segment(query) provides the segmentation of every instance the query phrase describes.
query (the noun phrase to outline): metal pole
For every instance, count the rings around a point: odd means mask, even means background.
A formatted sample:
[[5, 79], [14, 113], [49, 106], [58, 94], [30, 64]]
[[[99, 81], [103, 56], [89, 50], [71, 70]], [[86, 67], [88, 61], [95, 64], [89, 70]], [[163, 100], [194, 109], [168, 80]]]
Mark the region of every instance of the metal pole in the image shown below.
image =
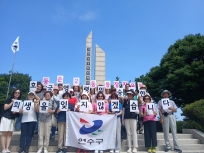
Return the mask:
[[9, 83], [7, 91], [6, 100], [8, 97], [10, 86], [12, 76], [14, 67], [16, 55], [16, 51], [15, 50], [13, 63], [12, 66], [12, 68], [10, 76]]

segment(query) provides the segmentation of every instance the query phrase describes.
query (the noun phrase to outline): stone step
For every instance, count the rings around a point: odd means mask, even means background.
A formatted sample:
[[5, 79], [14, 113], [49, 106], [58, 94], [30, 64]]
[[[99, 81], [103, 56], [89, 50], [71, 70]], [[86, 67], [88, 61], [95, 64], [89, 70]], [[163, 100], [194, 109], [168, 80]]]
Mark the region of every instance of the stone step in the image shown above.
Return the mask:
[[[188, 144], [190, 145], [180, 145], [181, 150], [183, 150], [190, 151], [191, 153], [196, 150], [200, 150], [204, 151], [204, 144], [190, 144], [192, 145]], [[48, 149], [49, 152], [56, 152], [58, 148], [57, 146], [49, 146]], [[10, 148], [11, 152], [16, 152], [20, 149], [18, 148], [20, 147], [11, 145]], [[37, 146], [30, 146], [29, 151], [32, 152], [37, 152], [38, 148]], [[165, 147], [165, 145], [161, 145], [157, 146], [157, 151], [164, 151]], [[77, 148], [73, 147], [68, 147], [68, 152], [76, 152]], [[121, 147], [121, 152], [126, 152], [128, 149], [127, 145], [125, 145]], [[148, 149], [144, 146], [139, 146], [138, 149], [138, 151], [145, 151]], [[1, 151], [1, 146], [0, 149]]]
[[[189, 139], [193, 138], [193, 135], [191, 134], [177, 134], [177, 138], [180, 139]], [[20, 133], [14, 133], [12, 137], [12, 140], [19, 140], [20, 138]], [[157, 139], [164, 139], [163, 133], [157, 133]], [[142, 134], [138, 134], [137, 137], [138, 135], [138, 139], [144, 139], [144, 135]], [[34, 138], [34, 140], [37, 140], [38, 139], [38, 135], [35, 135]], [[58, 140], [58, 135], [55, 135], [55, 140]], [[172, 139], [172, 135], [170, 133], [169, 138]]]

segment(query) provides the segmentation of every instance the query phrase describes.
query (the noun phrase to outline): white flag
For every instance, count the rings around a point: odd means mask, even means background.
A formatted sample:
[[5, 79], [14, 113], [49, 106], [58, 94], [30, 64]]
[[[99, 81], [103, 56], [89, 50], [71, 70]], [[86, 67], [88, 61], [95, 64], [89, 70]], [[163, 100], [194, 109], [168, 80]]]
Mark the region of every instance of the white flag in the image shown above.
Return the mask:
[[11, 48], [14, 54], [16, 51], [19, 51], [19, 35], [11, 46]]

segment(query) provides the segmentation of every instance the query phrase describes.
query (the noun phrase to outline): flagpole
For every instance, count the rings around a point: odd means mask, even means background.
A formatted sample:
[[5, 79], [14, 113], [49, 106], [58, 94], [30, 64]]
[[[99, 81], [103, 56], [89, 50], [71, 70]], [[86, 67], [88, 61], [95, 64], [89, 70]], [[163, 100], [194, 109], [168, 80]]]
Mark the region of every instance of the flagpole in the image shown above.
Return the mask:
[[16, 56], [16, 50], [15, 50], [13, 63], [12, 66], [12, 68], [10, 76], [9, 83], [7, 91], [6, 100], [8, 97], [10, 86], [12, 76], [14, 67]]

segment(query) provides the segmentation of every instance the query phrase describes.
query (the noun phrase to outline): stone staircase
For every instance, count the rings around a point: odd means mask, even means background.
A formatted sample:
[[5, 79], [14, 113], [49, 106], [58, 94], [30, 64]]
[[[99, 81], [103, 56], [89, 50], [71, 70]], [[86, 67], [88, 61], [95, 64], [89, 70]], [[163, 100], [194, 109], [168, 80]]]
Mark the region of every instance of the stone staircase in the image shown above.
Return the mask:
[[[200, 144], [200, 140], [195, 138], [194, 138], [192, 134], [178, 134], [178, 140], [180, 147], [183, 152], [184, 153], [204, 153], [204, 144]], [[10, 149], [12, 153], [17, 152], [18, 152], [19, 148], [19, 146], [20, 132], [14, 132], [12, 138]], [[157, 153], [164, 153], [165, 144], [164, 141], [163, 137], [163, 133], [157, 133], [158, 146], [157, 147]], [[138, 134], [138, 145], [139, 145], [138, 149], [138, 153], [147, 153], [146, 149], [144, 145], [144, 135], [140, 134]], [[57, 151], [58, 147], [57, 148], [58, 140], [58, 134], [57, 136], [56, 134], [55, 139], [56, 140], [50, 141], [48, 149], [49, 153], [53, 153]], [[29, 149], [30, 153], [35, 152], [37, 152], [38, 148], [37, 146], [38, 142], [38, 136], [34, 136], [33, 140]], [[122, 143], [121, 152], [126, 152], [128, 148], [127, 147], [127, 142], [126, 140], [122, 140]], [[68, 147], [68, 151], [69, 153], [74, 152], [76, 152], [76, 148], [72, 147]], [[172, 136], [170, 133], [171, 144], [173, 144]], [[175, 151], [171, 151], [167, 153], [172, 153]], [[0, 148], [1, 150], [1, 146]]]

